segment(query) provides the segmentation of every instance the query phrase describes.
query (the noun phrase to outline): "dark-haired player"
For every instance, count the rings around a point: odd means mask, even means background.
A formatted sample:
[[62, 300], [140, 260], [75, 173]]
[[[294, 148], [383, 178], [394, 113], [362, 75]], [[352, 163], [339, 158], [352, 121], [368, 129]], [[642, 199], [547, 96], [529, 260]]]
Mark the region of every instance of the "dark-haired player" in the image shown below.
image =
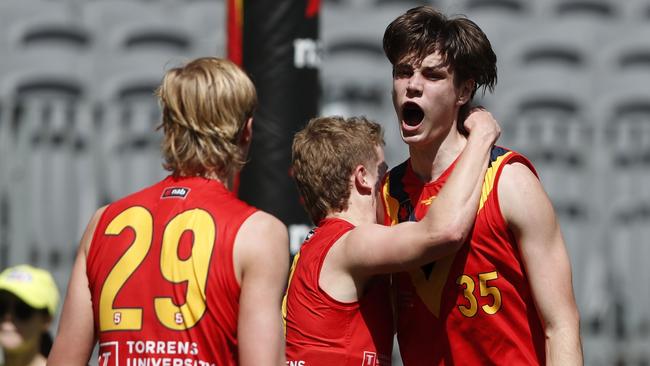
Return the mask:
[[[455, 254], [393, 277], [397, 303], [397, 331], [401, 354], [405, 365], [582, 365], [579, 318], [572, 287], [570, 262], [553, 208], [530, 162], [519, 153], [495, 146], [483, 185], [478, 214], [470, 238]], [[410, 159], [390, 171], [383, 184], [383, 205], [386, 225], [422, 219], [457, 166], [457, 158], [468, 142], [460, 126], [476, 90], [480, 87], [493, 88], [496, 82], [496, 57], [486, 36], [476, 24], [464, 17], [448, 18], [431, 7], [423, 6], [409, 10], [395, 19], [386, 29], [383, 41], [385, 53], [393, 66], [393, 98], [403, 141], [409, 145]]]

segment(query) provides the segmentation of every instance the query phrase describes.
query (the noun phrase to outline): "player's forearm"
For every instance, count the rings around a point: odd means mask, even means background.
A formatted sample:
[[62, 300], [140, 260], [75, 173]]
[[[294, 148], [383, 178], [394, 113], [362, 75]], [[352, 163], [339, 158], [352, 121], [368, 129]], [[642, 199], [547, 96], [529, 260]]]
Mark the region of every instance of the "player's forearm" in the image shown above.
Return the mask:
[[48, 365], [60, 366], [87, 365], [96, 341], [95, 336], [91, 296], [86, 275], [86, 266], [85, 245], [83, 241], [79, 248], [67, 290], [56, 337], [48, 358]]
[[491, 149], [494, 139], [486, 138], [482, 135], [470, 135], [466, 146], [458, 159], [457, 164], [445, 185], [431, 205], [425, 219], [430, 221], [433, 227], [452, 231], [451, 236], [462, 242], [468, 236], [476, 215], [481, 189], [488, 163]]
[[571, 324], [546, 330], [546, 353], [546, 366], [583, 365], [583, 360], [582, 349], [579, 331], [579, 325], [575, 324]]
[[239, 362], [241, 366], [250, 365], [284, 365], [285, 361], [284, 344], [284, 338], [281, 326], [280, 317], [275, 314], [268, 314], [265, 319], [261, 316], [255, 316], [256, 321], [247, 322], [239, 325]]

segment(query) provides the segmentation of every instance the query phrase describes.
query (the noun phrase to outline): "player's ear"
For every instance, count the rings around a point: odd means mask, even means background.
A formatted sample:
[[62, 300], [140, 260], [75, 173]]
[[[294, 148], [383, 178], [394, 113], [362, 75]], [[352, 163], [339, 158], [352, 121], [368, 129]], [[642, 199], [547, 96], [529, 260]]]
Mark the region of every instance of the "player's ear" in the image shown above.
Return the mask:
[[252, 139], [253, 129], [252, 130], [253, 119], [251, 116], [245, 123], [240, 133], [239, 142], [240, 144], [245, 145], [250, 144], [250, 143]]
[[251, 117], [246, 121], [239, 134], [239, 139], [238, 143], [240, 147], [244, 157], [247, 157], [248, 155], [252, 139], [253, 131], [253, 118]]
[[369, 172], [364, 165], [360, 164], [355, 168], [353, 175], [355, 187], [360, 194], [372, 194], [372, 187], [368, 178]]
[[472, 79], [470, 79], [465, 81], [460, 85], [458, 98], [457, 99], [457, 105], [461, 106], [469, 102], [472, 97], [475, 88], [476, 82]]

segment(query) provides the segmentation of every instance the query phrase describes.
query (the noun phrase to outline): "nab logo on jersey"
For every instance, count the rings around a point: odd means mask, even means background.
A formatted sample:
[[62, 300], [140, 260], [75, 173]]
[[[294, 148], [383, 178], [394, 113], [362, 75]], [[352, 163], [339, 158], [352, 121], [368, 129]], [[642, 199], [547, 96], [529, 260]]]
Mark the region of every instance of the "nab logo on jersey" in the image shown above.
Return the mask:
[[179, 187], [169, 187], [165, 189], [164, 190], [161, 197], [162, 198], [178, 198], [185, 199], [190, 190], [189, 188]]

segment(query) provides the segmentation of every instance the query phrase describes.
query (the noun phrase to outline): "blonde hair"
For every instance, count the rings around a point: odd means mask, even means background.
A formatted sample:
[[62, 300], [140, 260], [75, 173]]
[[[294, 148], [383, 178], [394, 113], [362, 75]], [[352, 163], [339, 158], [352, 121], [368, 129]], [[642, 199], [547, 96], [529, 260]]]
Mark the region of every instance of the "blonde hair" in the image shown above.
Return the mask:
[[166, 73], [160, 86], [156, 92], [162, 108], [162, 126], [164, 133], [162, 151], [164, 159], [163, 167], [175, 175], [196, 176], [214, 173], [221, 178], [227, 178], [243, 167], [246, 158], [239, 144], [240, 134], [248, 119], [252, 117], [257, 104], [256, 90], [252, 82], [240, 68], [228, 60], [210, 57], [196, 59], [180, 67], [171, 69]]
[[310, 120], [306, 127], [295, 135], [292, 147], [292, 169], [294, 178], [308, 213], [313, 222], [317, 224], [330, 213], [339, 212], [345, 210], [351, 193], [350, 176], [358, 165], [367, 165], [378, 161], [376, 147], [384, 145], [382, 128], [379, 124], [370, 121], [363, 117], [354, 117], [346, 119], [338, 116], [314, 118]]

